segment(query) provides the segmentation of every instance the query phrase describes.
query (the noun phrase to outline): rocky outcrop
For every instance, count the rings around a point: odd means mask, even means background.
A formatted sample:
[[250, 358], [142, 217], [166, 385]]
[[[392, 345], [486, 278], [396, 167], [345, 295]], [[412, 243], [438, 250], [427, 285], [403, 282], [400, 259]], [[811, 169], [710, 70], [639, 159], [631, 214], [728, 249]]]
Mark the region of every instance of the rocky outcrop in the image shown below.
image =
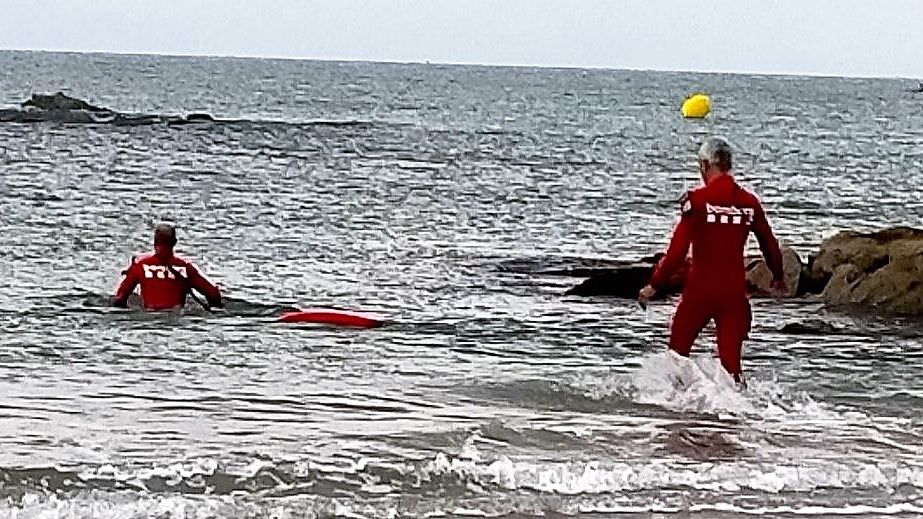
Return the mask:
[[[783, 266], [787, 290], [783, 297], [820, 296], [826, 307], [886, 318], [893, 316], [923, 316], [923, 229], [896, 227], [868, 233], [842, 232], [824, 241], [815, 255], [811, 255], [805, 264], [794, 249], [782, 244]], [[571, 296], [607, 296], [635, 300], [640, 289], [648, 283], [653, 269], [662, 253], [633, 261], [563, 258], [515, 260], [504, 263], [501, 268], [506, 271], [526, 274], [583, 277], [583, 281], [564, 293]], [[770, 289], [772, 276], [762, 257], [752, 257], [745, 260], [748, 289], [751, 297], [773, 296]], [[662, 298], [682, 292], [685, 270], [675, 274], [668, 288], [656, 296]]]
[[137, 126], [157, 124], [165, 124], [169, 126], [180, 126], [190, 124], [208, 124], [216, 121], [211, 115], [204, 113], [193, 113], [185, 117], [180, 116], [121, 113], [110, 109], [98, 107], [80, 99], [69, 96], [61, 92], [53, 94], [34, 94], [27, 100], [21, 103], [19, 108], [0, 108], [0, 122], [29, 123], [52, 121], [73, 124], [112, 124], [118, 126]]
[[[923, 229], [896, 227], [873, 232], [863, 233], [848, 231], [839, 233], [823, 242], [817, 254], [809, 258], [806, 266], [795, 251], [783, 245], [783, 262], [788, 292], [783, 296], [794, 297], [818, 293], [827, 307], [873, 315], [890, 316], [923, 316]], [[597, 269], [574, 269], [573, 273], [587, 275], [588, 279], [566, 292], [567, 295], [635, 298], [638, 292], [648, 281], [659, 255], [638, 262]], [[762, 259], [757, 257], [747, 260], [747, 279], [751, 297], [770, 296], [771, 274]], [[661, 297], [677, 293], [682, 290], [683, 273], [678, 273], [670, 287]]]
[[817, 282], [826, 280], [822, 294], [826, 306], [846, 308], [865, 312], [901, 315], [923, 315], [923, 230], [907, 227], [897, 227], [869, 233], [842, 232], [824, 241], [812, 262], [809, 277]]

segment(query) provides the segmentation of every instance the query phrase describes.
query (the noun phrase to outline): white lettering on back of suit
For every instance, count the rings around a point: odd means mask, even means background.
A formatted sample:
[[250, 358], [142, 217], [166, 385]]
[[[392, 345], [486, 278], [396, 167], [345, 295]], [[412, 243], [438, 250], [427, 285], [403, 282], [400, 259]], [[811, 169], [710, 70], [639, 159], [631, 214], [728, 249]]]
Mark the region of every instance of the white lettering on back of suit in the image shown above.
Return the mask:
[[[175, 279], [173, 272], [165, 266], [161, 265], [154, 265], [144, 264], [142, 265], [144, 272], [144, 277], [148, 279]], [[181, 276], [185, 278], [187, 277], [186, 267], [182, 266], [173, 266], [172, 270], [177, 272]]]
[[713, 223], [739, 225], [752, 225], [755, 212], [753, 208], [746, 207], [740, 208], [733, 206], [724, 206], [714, 205], [706, 203], [706, 223]]

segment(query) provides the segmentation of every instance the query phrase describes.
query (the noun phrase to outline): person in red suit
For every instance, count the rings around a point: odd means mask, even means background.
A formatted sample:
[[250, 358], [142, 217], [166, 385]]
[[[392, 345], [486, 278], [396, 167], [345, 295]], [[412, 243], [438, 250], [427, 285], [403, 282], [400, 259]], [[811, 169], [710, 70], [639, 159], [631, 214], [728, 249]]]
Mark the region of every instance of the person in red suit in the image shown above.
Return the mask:
[[704, 141], [698, 153], [699, 165], [703, 185], [686, 193], [680, 200], [680, 220], [675, 229], [665, 256], [656, 265], [648, 285], [640, 290], [638, 301], [644, 304], [668, 283], [669, 278], [685, 264], [688, 251], [692, 248], [691, 263], [671, 325], [669, 348], [680, 355], [688, 357], [692, 346], [701, 331], [711, 320], [715, 321], [718, 354], [723, 367], [737, 383], [743, 385], [741, 362], [742, 343], [748, 337], [752, 316], [748, 297], [744, 259], [745, 245], [751, 231], [755, 234], [764, 257], [773, 275], [772, 289], [778, 295], [786, 290], [780, 249], [760, 202], [754, 194], [740, 186], [732, 175], [732, 148], [724, 138], [710, 137]]
[[133, 258], [114, 294], [112, 304], [118, 307], [126, 307], [129, 295], [140, 285], [142, 306], [146, 310], [156, 311], [181, 307], [185, 304], [187, 295], [193, 288], [206, 296], [209, 306], [222, 307], [222, 298], [219, 288], [200, 273], [192, 263], [174, 254], [174, 248], [177, 242], [176, 229], [170, 224], [160, 224], [154, 230], [154, 251], [137, 258]]

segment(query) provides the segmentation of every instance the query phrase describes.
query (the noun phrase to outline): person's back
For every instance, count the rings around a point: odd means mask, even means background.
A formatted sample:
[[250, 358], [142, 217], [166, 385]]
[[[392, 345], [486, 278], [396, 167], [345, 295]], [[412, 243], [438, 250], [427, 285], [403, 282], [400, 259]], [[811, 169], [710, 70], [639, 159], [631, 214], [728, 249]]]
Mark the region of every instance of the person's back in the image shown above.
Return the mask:
[[[690, 192], [683, 209], [689, 208], [693, 221], [691, 232], [692, 264], [686, 281], [691, 290], [698, 291], [708, 288], [709, 292], [742, 293], [746, 290], [746, 276], [744, 262], [744, 253], [749, 234], [753, 231], [763, 247], [764, 240], [774, 240], [766, 222], [760, 202], [755, 195], [738, 185], [731, 175], [725, 175], [711, 180], [708, 184]], [[775, 254], [770, 246], [769, 256]]]
[[222, 300], [219, 288], [205, 278], [192, 263], [175, 255], [173, 249], [176, 243], [175, 229], [171, 226], [163, 224], [156, 227], [154, 242], [155, 251], [133, 259], [132, 263], [124, 273], [124, 277], [119, 285], [113, 298], [113, 305], [123, 307], [127, 305], [128, 298], [136, 286], [140, 285], [142, 305], [146, 310], [164, 310], [184, 306], [186, 299], [186, 295], [194, 288], [205, 295], [210, 306], [222, 307]]

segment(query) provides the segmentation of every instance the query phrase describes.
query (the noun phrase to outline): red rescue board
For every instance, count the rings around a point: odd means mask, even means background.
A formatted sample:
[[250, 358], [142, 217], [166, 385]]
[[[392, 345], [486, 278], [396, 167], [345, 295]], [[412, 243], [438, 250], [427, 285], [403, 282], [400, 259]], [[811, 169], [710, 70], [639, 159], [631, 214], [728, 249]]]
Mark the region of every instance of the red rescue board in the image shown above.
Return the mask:
[[279, 318], [279, 321], [289, 323], [311, 323], [364, 328], [372, 328], [380, 326], [384, 324], [384, 320], [376, 317], [345, 311], [330, 309], [323, 309], [317, 308], [283, 313]]

